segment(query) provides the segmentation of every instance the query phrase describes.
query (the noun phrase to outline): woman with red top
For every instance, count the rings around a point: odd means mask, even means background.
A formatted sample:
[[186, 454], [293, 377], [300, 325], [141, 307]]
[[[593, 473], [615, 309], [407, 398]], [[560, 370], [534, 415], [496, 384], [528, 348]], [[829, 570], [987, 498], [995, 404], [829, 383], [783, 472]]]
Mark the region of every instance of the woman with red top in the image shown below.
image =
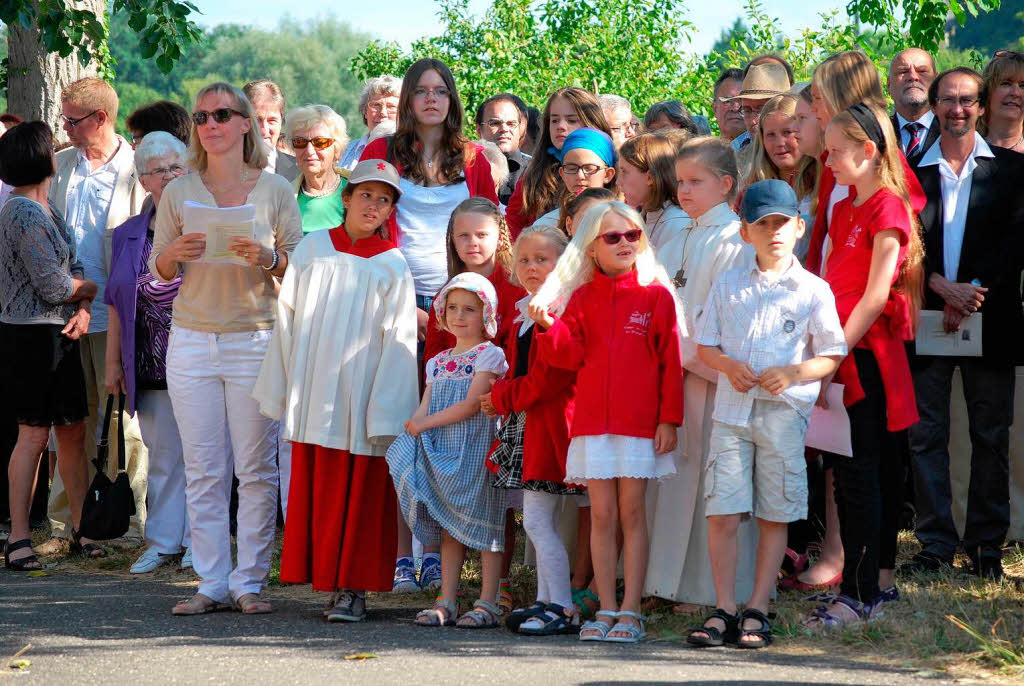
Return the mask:
[[[394, 165], [400, 177], [401, 195], [387, 223], [387, 230], [407, 261], [415, 283], [418, 332], [417, 369], [423, 369], [423, 347], [433, 297], [448, 280], [444, 237], [447, 220], [458, 205], [469, 197], [482, 196], [497, 204], [497, 194], [490, 167], [479, 146], [472, 144], [463, 133], [464, 113], [451, 70], [440, 60], [425, 58], [412, 64], [403, 77], [398, 106], [398, 125], [394, 135], [375, 140], [364, 148], [361, 159], [383, 159]], [[441, 578], [438, 550], [426, 549], [418, 583], [413, 565], [411, 533], [399, 517], [399, 544], [393, 591], [406, 593], [440, 588]]]
[[610, 130], [599, 102], [592, 93], [576, 86], [556, 90], [550, 95], [541, 117], [541, 132], [529, 164], [516, 186], [507, 206], [506, 216], [513, 241], [523, 229], [545, 214], [558, 208], [562, 190], [562, 182], [559, 176], [560, 151], [567, 136], [575, 130], [585, 127], [595, 128], [610, 136]]
[[[532, 319], [549, 330], [535, 335], [539, 355], [552, 366], [577, 372], [577, 395], [566, 464], [566, 482], [586, 484], [591, 500], [591, 547], [600, 605], [596, 620], [583, 624], [580, 640], [634, 643], [646, 637], [639, 606], [648, 556], [648, 540], [644, 502], [647, 480], [667, 477], [675, 473], [672, 457], [683, 415], [682, 370], [677, 310], [670, 279], [657, 261], [644, 233], [642, 217], [622, 202], [604, 202], [589, 209], [568, 248], [528, 307]], [[625, 592], [621, 605], [616, 599], [617, 525], [622, 529]], [[547, 311], [551, 307], [558, 316], [557, 321]]]
[[345, 210], [345, 225], [308, 234], [295, 249], [278, 297], [275, 329], [253, 393], [263, 414], [281, 421], [285, 438], [291, 442], [293, 453], [290, 500], [281, 561], [281, 582], [311, 583], [314, 590], [334, 594], [325, 611], [328, 621], [360, 621], [365, 615], [365, 591], [390, 591], [396, 546], [397, 499], [384, 453], [416, 408], [414, 290], [410, 270], [383, 227], [400, 195], [399, 177], [393, 166], [382, 160], [365, 160], [356, 165], [341, 195]]
[[830, 230], [832, 245], [826, 264], [825, 277], [833, 291], [850, 354], [842, 363], [834, 380], [845, 385], [844, 399], [851, 425], [853, 457], [835, 461], [835, 485], [845, 560], [839, 595], [827, 606], [818, 608], [807, 621], [808, 626], [829, 627], [872, 618], [882, 604], [900, 598], [893, 584], [902, 489], [903, 461], [907, 439], [904, 431], [918, 419], [905, 342], [913, 338], [913, 326], [922, 293], [922, 244], [907, 188], [895, 133], [884, 109], [860, 103], [837, 115], [826, 129], [825, 140], [829, 166], [838, 183], [850, 185], [852, 193], [835, 205]]

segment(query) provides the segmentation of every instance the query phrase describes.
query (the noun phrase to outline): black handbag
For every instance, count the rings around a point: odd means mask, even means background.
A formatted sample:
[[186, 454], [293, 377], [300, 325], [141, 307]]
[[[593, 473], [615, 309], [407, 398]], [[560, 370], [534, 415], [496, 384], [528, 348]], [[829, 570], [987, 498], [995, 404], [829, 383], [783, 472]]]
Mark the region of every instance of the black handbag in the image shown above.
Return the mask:
[[93, 463], [96, 469], [96, 474], [85, 496], [78, 536], [95, 540], [108, 540], [123, 536], [128, 530], [131, 518], [136, 512], [134, 495], [125, 468], [124, 411], [125, 395], [118, 393], [119, 420], [117, 433], [118, 457], [118, 472], [113, 483], [105, 473], [109, 450], [109, 436], [114, 396], [108, 394], [103, 428]]

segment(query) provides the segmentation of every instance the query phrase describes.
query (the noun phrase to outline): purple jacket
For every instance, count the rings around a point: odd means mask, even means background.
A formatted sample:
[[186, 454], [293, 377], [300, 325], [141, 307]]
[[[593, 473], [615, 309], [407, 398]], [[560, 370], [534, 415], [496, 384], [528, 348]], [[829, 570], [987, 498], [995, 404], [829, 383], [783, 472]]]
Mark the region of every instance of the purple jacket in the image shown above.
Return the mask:
[[125, 380], [127, 407], [130, 413], [135, 413], [136, 387], [136, 323], [137, 301], [140, 274], [148, 273], [148, 268], [142, 259], [147, 230], [156, 210], [152, 207], [130, 218], [114, 230], [112, 241], [111, 260], [103, 302], [114, 307], [120, 321], [121, 359]]

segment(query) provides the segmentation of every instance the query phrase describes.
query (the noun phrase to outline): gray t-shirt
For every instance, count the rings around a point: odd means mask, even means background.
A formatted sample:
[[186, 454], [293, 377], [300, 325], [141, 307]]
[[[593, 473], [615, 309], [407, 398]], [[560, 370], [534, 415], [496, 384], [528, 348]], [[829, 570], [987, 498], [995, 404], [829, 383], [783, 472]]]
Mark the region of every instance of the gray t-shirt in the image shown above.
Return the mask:
[[11, 196], [0, 211], [0, 321], [11, 324], [66, 324], [77, 308], [75, 304], [66, 302], [73, 292], [72, 269], [82, 270], [76, 262], [75, 245], [62, 222], [58, 222], [52, 212], [38, 203], [22, 196]]

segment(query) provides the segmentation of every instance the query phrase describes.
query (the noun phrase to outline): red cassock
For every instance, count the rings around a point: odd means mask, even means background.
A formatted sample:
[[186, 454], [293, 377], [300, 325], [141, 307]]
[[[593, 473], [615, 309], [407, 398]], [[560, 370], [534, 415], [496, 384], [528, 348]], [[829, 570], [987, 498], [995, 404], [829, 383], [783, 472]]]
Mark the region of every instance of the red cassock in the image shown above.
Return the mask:
[[[311, 583], [314, 590], [328, 592], [344, 589], [371, 591], [389, 591], [392, 587], [397, 544], [397, 499], [386, 461], [382, 456], [368, 456], [306, 443], [293, 442], [291, 483], [282, 554], [280, 580], [284, 583]], [[343, 228], [330, 229], [335, 248], [339, 251], [367, 258], [394, 248], [393, 243], [378, 236], [363, 239], [353, 246]]]

